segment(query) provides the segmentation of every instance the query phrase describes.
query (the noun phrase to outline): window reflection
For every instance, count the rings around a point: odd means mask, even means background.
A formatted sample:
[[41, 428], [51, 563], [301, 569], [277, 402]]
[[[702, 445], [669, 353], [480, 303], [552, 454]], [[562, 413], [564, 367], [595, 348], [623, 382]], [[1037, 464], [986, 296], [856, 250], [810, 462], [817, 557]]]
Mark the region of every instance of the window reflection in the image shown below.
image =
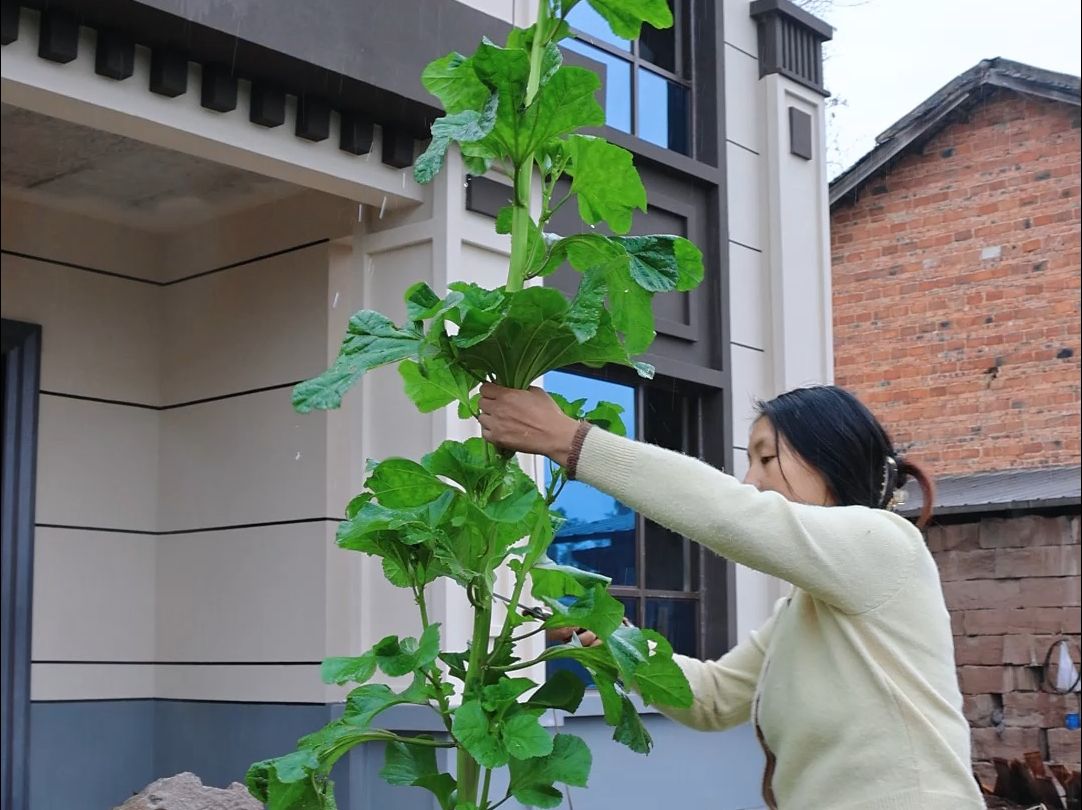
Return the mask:
[[[635, 513], [610, 496], [580, 482], [567, 483], [553, 507], [565, 516], [566, 522], [559, 528], [548, 554], [555, 562], [602, 574], [611, 578], [613, 585], [636, 586], [637, 579], [635, 529]], [[635, 391], [632, 387], [563, 372], [553, 372], [545, 375], [544, 383], [547, 390], [560, 394], [572, 401], [585, 399], [587, 411], [600, 401], [612, 402], [624, 408], [623, 418], [630, 437], [634, 438], [635, 422]], [[546, 485], [549, 480], [550, 471], [546, 470]]]
[[566, 39], [560, 43], [566, 49], [583, 55], [606, 66], [604, 83], [605, 95], [604, 106], [607, 125], [624, 132], [631, 132], [631, 64], [625, 60], [578, 40]]
[[641, 67], [638, 72], [638, 111], [637, 134], [642, 138], [665, 148], [688, 154], [688, 123], [687, 88]]
[[676, 653], [692, 656], [696, 656], [697, 601], [690, 600], [647, 598], [645, 602], [645, 626], [654, 629], [668, 640]]
[[585, 2], [581, 2], [567, 14], [566, 20], [572, 28], [582, 33], [626, 51], [631, 51], [631, 41], [617, 37], [610, 29], [608, 23], [590, 6]]

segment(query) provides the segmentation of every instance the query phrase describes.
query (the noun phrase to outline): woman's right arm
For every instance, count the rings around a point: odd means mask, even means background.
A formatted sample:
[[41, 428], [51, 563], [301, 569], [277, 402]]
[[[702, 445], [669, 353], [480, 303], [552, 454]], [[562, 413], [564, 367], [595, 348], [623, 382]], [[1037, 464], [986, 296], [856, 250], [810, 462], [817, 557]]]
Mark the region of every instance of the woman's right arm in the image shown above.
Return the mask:
[[701, 731], [720, 731], [749, 721], [752, 702], [775, 621], [786, 600], [778, 601], [772, 616], [746, 639], [717, 660], [704, 661], [680, 655], [673, 656], [688, 680], [693, 694], [693, 704], [685, 709], [657, 706], [658, 710], [679, 723]]

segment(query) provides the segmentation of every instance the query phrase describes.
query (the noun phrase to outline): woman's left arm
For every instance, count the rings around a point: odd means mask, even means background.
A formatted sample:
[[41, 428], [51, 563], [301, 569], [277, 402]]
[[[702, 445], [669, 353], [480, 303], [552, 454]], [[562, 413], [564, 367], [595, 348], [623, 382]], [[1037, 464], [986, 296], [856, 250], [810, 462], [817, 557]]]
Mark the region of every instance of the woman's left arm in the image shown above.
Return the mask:
[[576, 478], [602, 490], [638, 512], [734, 561], [781, 578], [848, 613], [861, 613], [877, 607], [900, 588], [912, 569], [923, 538], [907, 521], [886, 511], [859, 507], [815, 506], [793, 503], [776, 492], [762, 492], [692, 457], [591, 428], [585, 436], [577, 463]]
[[603, 491], [652, 520], [703, 545], [726, 558], [783, 579], [846, 612], [859, 613], [875, 608], [896, 592], [907, 579], [923, 541], [918, 531], [902, 518], [885, 511], [859, 507], [827, 507], [796, 504], [774, 492], [762, 492], [694, 458], [662, 448], [620, 437], [596, 427], [587, 430], [561, 412], [549, 396], [539, 389], [519, 391], [486, 384], [481, 387], [481, 420], [483, 438], [518, 451], [545, 454], [562, 465], [573, 467], [576, 478]]

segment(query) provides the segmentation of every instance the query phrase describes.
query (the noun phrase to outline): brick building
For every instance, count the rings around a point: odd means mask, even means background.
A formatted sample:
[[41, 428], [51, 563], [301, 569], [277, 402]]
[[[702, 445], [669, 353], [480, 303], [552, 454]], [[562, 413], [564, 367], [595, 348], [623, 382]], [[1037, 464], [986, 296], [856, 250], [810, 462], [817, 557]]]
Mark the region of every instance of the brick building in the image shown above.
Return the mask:
[[1078, 694], [1062, 696], [1047, 691], [1045, 655], [1058, 638], [1069, 639], [1075, 663], [1079, 657], [1080, 183], [1079, 78], [993, 58], [960, 75], [878, 137], [876, 147], [830, 185], [832, 265], [836, 381], [859, 394], [892, 431], [897, 445], [938, 478], [937, 523], [929, 532], [929, 544], [939, 562], [956, 635], [959, 675], [974, 733], [974, 758], [981, 773], [991, 758], [1040, 749], [1047, 758], [1079, 764], [1079, 731], [1065, 728], [1065, 714], [1078, 711]]

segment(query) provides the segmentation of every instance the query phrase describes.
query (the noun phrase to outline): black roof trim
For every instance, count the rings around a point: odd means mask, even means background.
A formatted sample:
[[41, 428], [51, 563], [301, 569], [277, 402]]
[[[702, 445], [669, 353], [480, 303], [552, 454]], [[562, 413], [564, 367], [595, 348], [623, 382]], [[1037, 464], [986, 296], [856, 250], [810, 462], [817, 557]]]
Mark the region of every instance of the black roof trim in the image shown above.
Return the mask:
[[928, 138], [942, 126], [951, 112], [980, 96], [982, 88], [1001, 88], [1076, 106], [1080, 105], [1080, 81], [1079, 77], [1038, 68], [1018, 62], [998, 57], [983, 61], [951, 81], [878, 136], [875, 147], [830, 183], [829, 198], [832, 206], [846, 198], [911, 146]]

